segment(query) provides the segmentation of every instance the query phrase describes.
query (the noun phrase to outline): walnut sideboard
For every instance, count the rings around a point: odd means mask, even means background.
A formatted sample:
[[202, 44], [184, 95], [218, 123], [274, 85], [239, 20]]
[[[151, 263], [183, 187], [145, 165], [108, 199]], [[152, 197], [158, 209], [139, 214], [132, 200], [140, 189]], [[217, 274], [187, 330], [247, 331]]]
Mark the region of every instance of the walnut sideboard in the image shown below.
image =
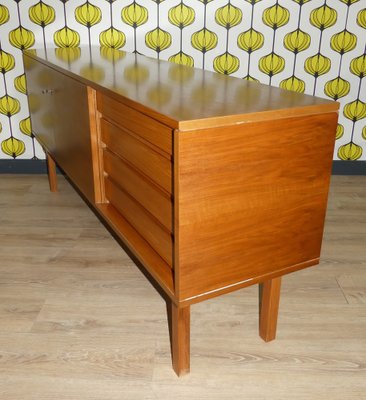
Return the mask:
[[170, 324], [173, 369], [180, 375], [189, 371], [190, 304], [255, 284], [261, 284], [259, 327], [260, 336], [267, 342], [275, 338], [282, 275], [319, 263], [337, 120], [338, 103], [277, 88], [116, 50], [96, 47], [37, 50], [24, 51], [24, 56], [33, 133], [46, 151], [51, 191], [57, 190], [55, 164], [61, 168], [88, 203], [131, 252], [166, 295]]

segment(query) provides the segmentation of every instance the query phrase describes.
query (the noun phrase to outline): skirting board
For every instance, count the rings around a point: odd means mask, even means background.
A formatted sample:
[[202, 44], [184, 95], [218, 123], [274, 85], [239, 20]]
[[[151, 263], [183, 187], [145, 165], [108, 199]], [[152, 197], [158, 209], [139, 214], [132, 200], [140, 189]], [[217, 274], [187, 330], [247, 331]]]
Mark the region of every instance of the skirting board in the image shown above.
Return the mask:
[[[45, 160], [12, 160], [4, 159], [0, 161], [0, 174], [43, 174], [47, 173], [47, 169]], [[337, 161], [333, 161], [332, 174], [335, 175], [366, 175], [366, 161]]]
[[334, 162], [333, 160], [332, 171], [332, 175], [366, 175], [366, 161], [343, 161], [335, 160]]
[[[0, 161], [0, 174], [46, 174], [47, 170], [46, 161], [44, 160], [12, 160], [4, 159]], [[60, 171], [57, 172], [60, 173]]]

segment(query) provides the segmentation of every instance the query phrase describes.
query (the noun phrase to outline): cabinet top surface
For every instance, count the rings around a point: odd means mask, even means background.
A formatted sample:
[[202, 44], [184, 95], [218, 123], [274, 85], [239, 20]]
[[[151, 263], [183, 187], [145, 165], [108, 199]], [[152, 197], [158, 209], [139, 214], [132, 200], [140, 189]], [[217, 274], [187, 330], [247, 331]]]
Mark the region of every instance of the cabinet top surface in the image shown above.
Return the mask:
[[[126, 104], [137, 108], [174, 128], [185, 130], [223, 125], [282, 118], [302, 115], [336, 111], [339, 106], [336, 102], [273, 87], [196, 68], [176, 64], [122, 51], [91, 46], [93, 47], [68, 48], [42, 49], [24, 51], [25, 54], [42, 62], [96, 89], [119, 99]], [[31, 63], [26, 62], [27, 68], [31, 68]]]

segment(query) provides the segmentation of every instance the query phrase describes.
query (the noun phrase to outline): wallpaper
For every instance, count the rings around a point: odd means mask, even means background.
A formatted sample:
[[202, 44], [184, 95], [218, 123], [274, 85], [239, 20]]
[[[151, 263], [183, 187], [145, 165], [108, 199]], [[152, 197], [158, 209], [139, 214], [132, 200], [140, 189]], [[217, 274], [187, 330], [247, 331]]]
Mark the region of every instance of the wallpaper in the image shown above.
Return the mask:
[[42, 150], [33, 137], [27, 102], [27, 90], [21, 54], [23, 49], [56, 46], [60, 48], [91, 44], [121, 49], [242, 78], [339, 101], [341, 105], [334, 158], [344, 160], [366, 160], [366, 53], [366, 15], [365, 0], [156, 0], [8, 0], [0, 2], [0, 126], [0, 158], [6, 159], [21, 158], [45, 158]]

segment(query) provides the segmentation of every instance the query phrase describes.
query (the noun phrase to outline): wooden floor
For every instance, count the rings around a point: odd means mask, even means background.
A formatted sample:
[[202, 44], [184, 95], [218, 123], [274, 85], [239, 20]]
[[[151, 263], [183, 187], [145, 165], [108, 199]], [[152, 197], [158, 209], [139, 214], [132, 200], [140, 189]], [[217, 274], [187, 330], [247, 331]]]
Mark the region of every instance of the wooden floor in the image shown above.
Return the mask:
[[137, 399], [142, 400], [289, 399], [366, 400], [366, 177], [333, 177], [321, 265], [284, 277], [277, 340], [266, 344], [258, 337], [258, 287], [252, 287], [192, 306], [191, 353], [191, 374], [178, 380], [171, 367], [168, 328], [164, 301], [66, 181], [60, 177], [59, 193], [50, 193], [46, 176], [0, 175], [0, 400], [85, 399], [92, 400]]

